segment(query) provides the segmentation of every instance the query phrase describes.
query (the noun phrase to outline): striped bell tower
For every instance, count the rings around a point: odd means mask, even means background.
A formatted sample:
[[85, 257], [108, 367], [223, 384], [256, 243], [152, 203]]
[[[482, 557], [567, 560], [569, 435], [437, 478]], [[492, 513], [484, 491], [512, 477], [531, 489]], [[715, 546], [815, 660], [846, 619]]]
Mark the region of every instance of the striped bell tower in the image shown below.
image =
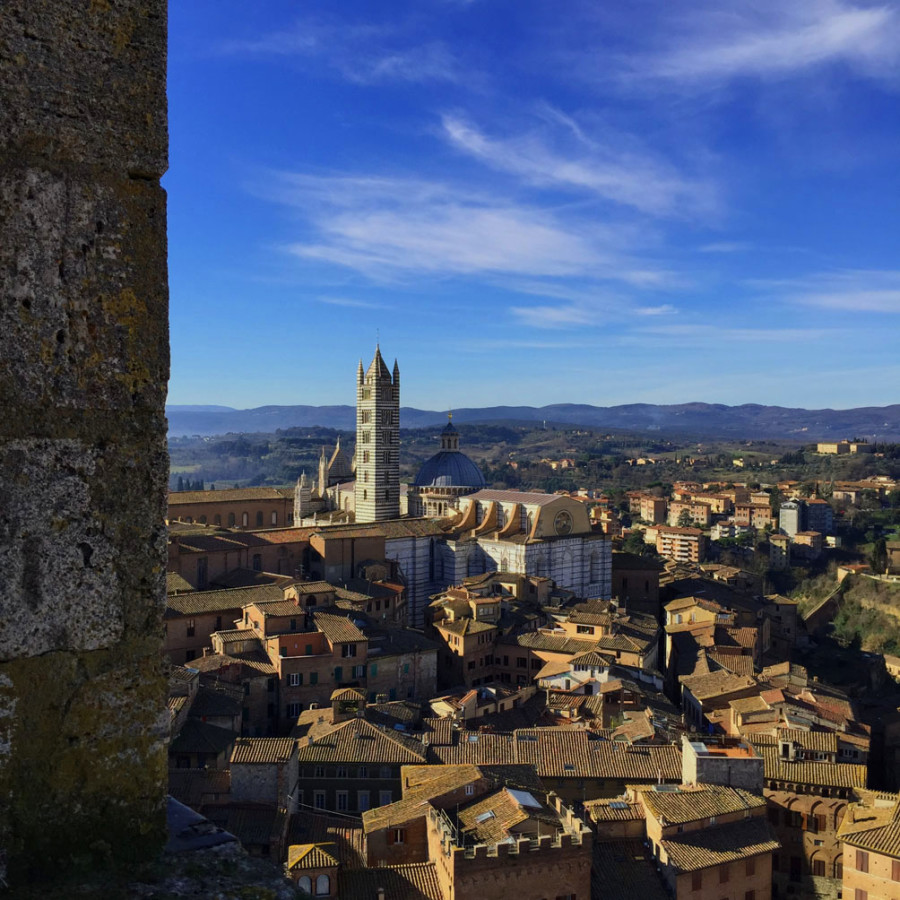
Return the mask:
[[399, 461], [399, 368], [395, 359], [392, 376], [377, 346], [374, 359], [365, 373], [360, 360], [357, 376], [357, 418], [355, 502], [356, 523], [374, 522], [400, 518]]

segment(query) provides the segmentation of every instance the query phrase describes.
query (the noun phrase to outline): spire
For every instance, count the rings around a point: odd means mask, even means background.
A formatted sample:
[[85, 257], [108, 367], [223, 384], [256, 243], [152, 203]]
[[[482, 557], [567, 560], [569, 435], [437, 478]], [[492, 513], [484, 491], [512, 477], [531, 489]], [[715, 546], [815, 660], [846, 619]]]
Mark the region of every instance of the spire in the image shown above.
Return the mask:
[[364, 371], [362, 359], [360, 357], [357, 375], [358, 384], [362, 384], [364, 380]]

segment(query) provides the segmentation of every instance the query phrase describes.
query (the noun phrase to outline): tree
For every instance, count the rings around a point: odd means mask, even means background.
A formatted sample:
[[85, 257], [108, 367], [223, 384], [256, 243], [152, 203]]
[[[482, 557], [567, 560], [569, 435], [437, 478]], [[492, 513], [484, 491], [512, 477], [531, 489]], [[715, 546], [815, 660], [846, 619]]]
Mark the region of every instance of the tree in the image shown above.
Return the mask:
[[872, 552], [870, 556], [870, 563], [873, 573], [878, 574], [882, 574], [886, 571], [887, 565], [887, 556], [886, 539], [883, 537], [877, 539], [874, 543]]
[[693, 518], [690, 510], [684, 508], [679, 515], [676, 526], [684, 528], [691, 527], [693, 524]]
[[644, 543], [644, 531], [640, 529], [634, 529], [625, 537], [622, 547], [627, 552], [637, 555], [644, 555], [649, 549], [648, 545]]
[[180, 492], [184, 491], [184, 479], [180, 474], [178, 477], [176, 489], [179, 493]]

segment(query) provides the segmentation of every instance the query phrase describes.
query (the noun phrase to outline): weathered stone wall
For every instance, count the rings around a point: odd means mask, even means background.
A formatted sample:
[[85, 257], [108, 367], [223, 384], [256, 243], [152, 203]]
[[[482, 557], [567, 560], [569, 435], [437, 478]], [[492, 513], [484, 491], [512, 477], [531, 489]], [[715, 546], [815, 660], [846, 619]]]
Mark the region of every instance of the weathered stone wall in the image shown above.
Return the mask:
[[3, 0], [0, 16], [0, 792], [0, 871], [13, 885], [54, 869], [154, 856], [165, 836], [165, 679], [160, 653], [164, 577], [167, 462], [164, 410], [168, 365], [165, 195], [158, 182], [167, 165], [165, 74], [166, 0]]

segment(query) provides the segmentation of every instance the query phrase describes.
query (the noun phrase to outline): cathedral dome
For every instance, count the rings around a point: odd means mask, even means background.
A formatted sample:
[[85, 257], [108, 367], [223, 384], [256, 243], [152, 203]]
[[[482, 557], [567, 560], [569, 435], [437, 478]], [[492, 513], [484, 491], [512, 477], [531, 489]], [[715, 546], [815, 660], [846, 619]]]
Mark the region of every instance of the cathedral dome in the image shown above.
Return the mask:
[[468, 456], [457, 450], [441, 450], [424, 463], [417, 475], [413, 485], [420, 487], [465, 487], [475, 489], [483, 488], [486, 482], [479, 468]]

